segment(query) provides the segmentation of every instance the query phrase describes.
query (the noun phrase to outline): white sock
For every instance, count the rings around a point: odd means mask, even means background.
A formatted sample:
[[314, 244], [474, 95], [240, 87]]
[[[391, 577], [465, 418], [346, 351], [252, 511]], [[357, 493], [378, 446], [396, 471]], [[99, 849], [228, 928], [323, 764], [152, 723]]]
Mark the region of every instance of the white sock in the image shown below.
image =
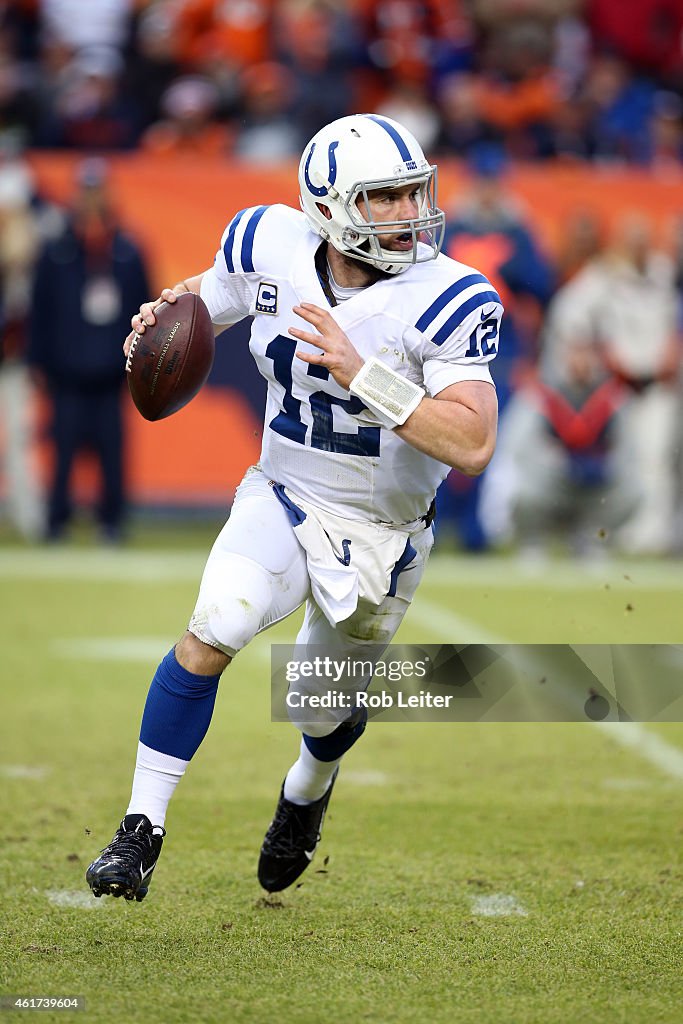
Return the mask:
[[323, 762], [313, 756], [302, 738], [299, 757], [287, 774], [284, 785], [284, 795], [286, 800], [299, 805], [305, 805], [320, 799], [328, 789], [333, 775], [342, 758]]
[[127, 813], [145, 814], [154, 826], [164, 826], [167, 807], [177, 785], [184, 773], [189, 762], [157, 751], [139, 742], [131, 797]]

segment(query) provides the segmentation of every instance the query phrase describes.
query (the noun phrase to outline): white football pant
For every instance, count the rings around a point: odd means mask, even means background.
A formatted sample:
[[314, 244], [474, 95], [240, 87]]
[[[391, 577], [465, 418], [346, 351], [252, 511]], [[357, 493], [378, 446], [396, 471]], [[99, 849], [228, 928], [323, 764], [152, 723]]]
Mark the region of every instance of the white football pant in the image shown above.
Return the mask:
[[[260, 469], [252, 466], [238, 488], [229, 519], [216, 540], [207, 560], [196, 605], [188, 629], [199, 639], [233, 657], [256, 635], [289, 615], [307, 601], [305, 618], [296, 640], [297, 645], [316, 645], [339, 658], [345, 658], [364, 646], [383, 647], [390, 643], [401, 623], [421, 579], [433, 542], [433, 529], [420, 524], [409, 540], [418, 554], [398, 576], [395, 596], [385, 598], [379, 606], [361, 602], [350, 617], [333, 627], [312, 599], [305, 553], [297, 540], [286, 513]], [[292, 718], [295, 724], [310, 734], [326, 735], [346, 717], [346, 713], [329, 709], [329, 725], [321, 721], [319, 729]]]

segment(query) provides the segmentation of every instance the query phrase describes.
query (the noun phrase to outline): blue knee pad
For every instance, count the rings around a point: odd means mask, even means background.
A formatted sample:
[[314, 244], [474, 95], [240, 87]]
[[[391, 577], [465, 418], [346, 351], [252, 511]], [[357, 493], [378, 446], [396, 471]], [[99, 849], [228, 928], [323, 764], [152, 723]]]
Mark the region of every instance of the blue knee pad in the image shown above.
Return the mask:
[[214, 707], [220, 675], [204, 676], [189, 672], [179, 664], [172, 649], [160, 663], [151, 684], [143, 715], [140, 734], [140, 742], [154, 750], [188, 761], [192, 758], [208, 730]]
[[339, 759], [353, 746], [363, 733], [367, 724], [367, 709], [357, 709], [355, 714], [340, 725], [331, 733], [323, 737], [314, 737], [303, 733], [303, 738], [309, 752], [318, 760], [325, 762], [331, 762]]

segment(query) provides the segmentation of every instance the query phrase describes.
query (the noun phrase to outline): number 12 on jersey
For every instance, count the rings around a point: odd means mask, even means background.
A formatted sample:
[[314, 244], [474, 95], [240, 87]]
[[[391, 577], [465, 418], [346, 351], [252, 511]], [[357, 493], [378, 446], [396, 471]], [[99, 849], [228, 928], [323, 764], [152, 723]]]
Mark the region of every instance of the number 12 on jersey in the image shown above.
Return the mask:
[[[325, 451], [348, 455], [378, 457], [380, 453], [380, 428], [359, 426], [356, 433], [334, 431], [333, 426], [333, 406], [339, 407], [351, 415], [357, 415], [367, 408], [356, 396], [346, 400], [322, 391], [316, 391], [309, 396], [312, 419], [310, 446]], [[293, 381], [292, 368], [297, 342], [283, 335], [279, 335], [266, 347], [265, 356], [273, 361], [274, 376], [284, 389], [281, 412], [271, 420], [269, 426], [282, 436], [301, 444], [306, 444], [306, 426], [301, 417], [301, 400], [295, 398], [292, 392]], [[324, 380], [329, 379], [329, 371], [322, 367], [309, 364], [307, 372], [309, 376]]]
[[500, 324], [499, 320], [495, 318], [489, 318], [475, 327], [470, 336], [469, 341], [469, 347], [465, 353], [465, 357], [474, 358], [496, 354], [497, 348], [497, 341]]

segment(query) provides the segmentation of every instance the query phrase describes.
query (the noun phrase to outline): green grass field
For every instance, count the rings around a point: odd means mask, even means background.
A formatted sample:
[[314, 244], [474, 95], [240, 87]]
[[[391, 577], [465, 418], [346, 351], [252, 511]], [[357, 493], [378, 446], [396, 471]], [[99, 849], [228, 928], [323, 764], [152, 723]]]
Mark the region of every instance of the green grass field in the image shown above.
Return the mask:
[[[224, 676], [211, 731], [171, 804], [165, 848], [149, 896], [142, 905], [89, 897], [83, 877], [88, 862], [109, 839], [126, 806], [140, 714], [154, 666], [183, 628], [194, 601], [204, 554], [189, 535], [174, 537], [174, 548], [103, 551], [85, 546], [56, 550], [0, 548], [0, 613], [2, 617], [2, 712], [0, 720], [0, 863], [2, 876], [0, 994], [86, 997], [86, 1022], [128, 1021], [317, 1024], [321, 1022], [528, 1024], [603, 1022], [679, 1024], [682, 1018], [682, 841], [683, 724], [645, 725], [627, 746], [592, 724], [372, 724], [340, 774], [320, 850], [302, 885], [278, 899], [264, 899], [255, 877], [256, 854], [299, 738], [291, 726], [269, 722], [269, 642], [293, 639], [294, 618], [254, 642]], [[683, 639], [683, 588], [678, 565], [641, 562], [578, 566], [559, 561], [534, 572], [504, 558], [470, 559], [436, 555], [398, 639], [418, 643], [479, 641], [675, 643]], [[71, 1014], [45, 1012], [40, 1021], [73, 1019]]]

